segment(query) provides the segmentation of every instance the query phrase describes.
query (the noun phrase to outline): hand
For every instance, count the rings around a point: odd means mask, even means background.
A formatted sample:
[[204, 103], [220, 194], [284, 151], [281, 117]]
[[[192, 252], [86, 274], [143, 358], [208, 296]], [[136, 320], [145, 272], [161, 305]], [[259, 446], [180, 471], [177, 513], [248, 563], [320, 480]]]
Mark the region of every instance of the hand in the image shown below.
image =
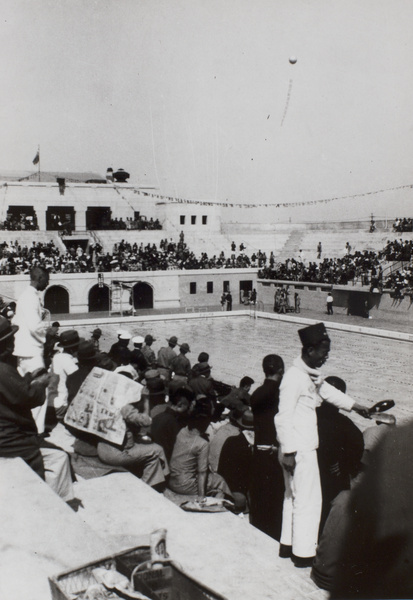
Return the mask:
[[32, 385], [37, 385], [44, 388], [48, 387], [49, 383], [52, 378], [52, 374], [50, 373], [46, 373], [44, 374], [39, 376], [32, 380]]
[[295, 454], [283, 454], [281, 460], [281, 464], [287, 472], [293, 475], [295, 469], [296, 463]]
[[358, 403], [354, 403], [352, 409], [363, 417], [369, 419], [371, 419], [371, 415], [368, 407]]
[[315, 386], [317, 390], [318, 391], [324, 381], [324, 377], [320, 374], [316, 375], [314, 374], [310, 374], [310, 377]]

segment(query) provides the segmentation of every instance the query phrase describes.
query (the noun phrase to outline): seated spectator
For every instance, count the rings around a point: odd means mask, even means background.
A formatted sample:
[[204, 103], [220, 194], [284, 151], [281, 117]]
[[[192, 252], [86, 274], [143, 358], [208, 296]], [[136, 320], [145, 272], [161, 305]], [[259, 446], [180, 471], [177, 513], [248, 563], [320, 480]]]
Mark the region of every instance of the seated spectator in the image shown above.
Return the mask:
[[121, 363], [121, 355], [125, 348], [127, 349], [132, 336], [128, 331], [120, 330], [118, 333], [118, 341], [113, 344], [110, 349], [109, 353], [109, 357], [119, 366]]
[[157, 340], [150, 334], [147, 334], [144, 339], [144, 344], [142, 347], [142, 352], [149, 367], [153, 367], [156, 363], [156, 357], [155, 353], [152, 348], [152, 343]]
[[225, 493], [230, 494], [230, 490], [220, 475], [208, 472], [208, 443], [204, 435], [213, 415], [213, 404], [206, 396], [199, 395], [191, 407], [188, 417], [188, 425], [178, 433], [170, 462], [170, 477], [168, 485], [174, 493], [189, 495], [197, 495], [200, 499], [209, 493], [213, 493], [223, 497]]
[[220, 402], [227, 408], [232, 409], [247, 409], [250, 405], [250, 394], [249, 394], [251, 387], [254, 383], [254, 380], [248, 376], [244, 376], [241, 380], [238, 388], [234, 388], [226, 397], [220, 398]]
[[163, 448], [168, 462], [170, 461], [177, 435], [182, 428], [187, 425], [187, 414], [191, 403], [194, 399], [194, 395], [192, 391], [187, 388], [183, 387], [178, 389], [170, 398], [164, 411], [157, 414], [152, 418], [150, 433], [152, 440]]
[[210, 397], [215, 397], [216, 395], [213, 383], [210, 377], [211, 373], [211, 369], [210, 365], [206, 362], [199, 362], [196, 366], [192, 372], [192, 377], [189, 379], [188, 384], [195, 394], [196, 395], [204, 395]]
[[152, 418], [166, 410], [167, 406], [166, 400], [167, 398], [168, 392], [167, 388], [163, 379], [154, 378], [147, 380], [146, 384], [149, 394], [149, 413]]
[[211, 434], [209, 449], [209, 470], [213, 473], [217, 473], [222, 449], [223, 445], [229, 437], [236, 436], [240, 433], [240, 424], [243, 412], [247, 410], [248, 406], [244, 406], [241, 408], [236, 408], [230, 411], [228, 419], [216, 431]]
[[115, 369], [114, 372], [122, 374], [127, 376], [134, 381], [138, 381], [139, 377], [139, 373], [136, 369], [134, 364], [132, 364], [133, 358], [133, 353], [126, 347], [119, 347], [117, 354], [118, 365]]
[[190, 348], [187, 343], [179, 344], [179, 354], [173, 358], [170, 364], [170, 369], [172, 376], [169, 386], [169, 388], [172, 394], [175, 390], [184, 385], [187, 384], [189, 375], [191, 374], [191, 364], [186, 354], [190, 352]]
[[140, 443], [141, 426], [150, 426], [152, 420], [146, 415], [141, 413], [133, 406], [129, 404], [121, 408], [121, 413], [127, 426], [126, 434], [124, 443], [120, 446], [101, 440], [97, 442], [97, 452], [101, 461], [109, 465], [125, 467], [131, 472], [142, 479], [146, 483], [158, 491], [163, 491], [169, 471], [165, 455], [163, 450], [159, 445], [152, 443]]
[[144, 373], [149, 366], [147, 361], [142, 351], [142, 347], [145, 339], [141, 336], [136, 336], [132, 338], [133, 348], [131, 352], [131, 363], [139, 374], [139, 380], [143, 379]]
[[253, 414], [248, 408], [236, 421], [239, 428], [237, 435], [227, 438], [222, 447], [219, 460], [218, 471], [228, 485], [233, 495], [238, 494], [242, 495], [244, 507], [247, 507], [251, 484], [254, 435]]
[[102, 330], [99, 328], [95, 328], [92, 333], [91, 336], [91, 340], [94, 344], [96, 351], [99, 352], [100, 348], [100, 339], [102, 335]]

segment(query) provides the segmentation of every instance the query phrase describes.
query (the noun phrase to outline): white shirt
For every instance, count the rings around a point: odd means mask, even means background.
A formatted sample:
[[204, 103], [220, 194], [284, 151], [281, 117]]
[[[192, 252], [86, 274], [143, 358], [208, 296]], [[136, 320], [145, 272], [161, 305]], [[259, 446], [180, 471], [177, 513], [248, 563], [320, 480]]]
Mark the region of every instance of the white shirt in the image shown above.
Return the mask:
[[30, 285], [20, 296], [17, 301], [15, 317], [13, 319], [13, 324], [18, 325], [20, 330], [16, 331], [14, 356], [30, 358], [43, 353], [43, 346], [45, 342], [45, 337], [47, 325], [46, 322], [42, 321], [43, 309], [40, 293], [34, 287]]
[[68, 398], [68, 391], [66, 383], [67, 376], [78, 370], [77, 359], [70, 354], [65, 352], [58, 352], [53, 356], [52, 363], [52, 371], [54, 374], [59, 375], [59, 380], [57, 388], [57, 395], [54, 399], [53, 403], [55, 408], [58, 408], [66, 405]]
[[318, 391], [310, 375], [319, 378], [320, 374], [319, 369], [312, 369], [306, 365], [302, 358], [298, 357], [284, 375], [280, 388], [280, 397], [279, 410], [274, 419], [278, 439], [283, 453], [315, 450], [318, 446], [318, 437], [316, 407], [321, 405], [322, 401], [326, 400], [340, 409], [351, 411], [355, 401], [324, 381]]

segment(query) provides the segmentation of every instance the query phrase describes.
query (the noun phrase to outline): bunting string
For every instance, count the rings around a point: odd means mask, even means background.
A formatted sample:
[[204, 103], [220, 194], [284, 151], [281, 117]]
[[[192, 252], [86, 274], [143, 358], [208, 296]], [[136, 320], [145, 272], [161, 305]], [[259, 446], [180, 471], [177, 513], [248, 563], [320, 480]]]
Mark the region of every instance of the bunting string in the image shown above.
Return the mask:
[[312, 205], [329, 203], [335, 201], [354, 199], [405, 189], [413, 189], [413, 184], [408, 184], [384, 189], [370, 191], [356, 194], [305, 201], [291, 202], [257, 203], [247, 203], [219, 202], [196, 200], [192, 200], [167, 196], [145, 192], [139, 189], [134, 188], [134, 193], [145, 197], [149, 197], [171, 203], [200, 205], [207, 206], [217, 206], [229, 208], [246, 208], [250, 209], [259, 208], [293, 208]]

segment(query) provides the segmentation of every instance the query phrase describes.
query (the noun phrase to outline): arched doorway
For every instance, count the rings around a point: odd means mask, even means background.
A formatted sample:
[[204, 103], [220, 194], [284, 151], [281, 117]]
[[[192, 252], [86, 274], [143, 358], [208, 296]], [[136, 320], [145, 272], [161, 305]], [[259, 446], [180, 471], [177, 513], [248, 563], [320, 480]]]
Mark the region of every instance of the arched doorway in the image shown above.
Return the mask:
[[139, 282], [133, 286], [133, 298], [134, 308], [138, 310], [141, 309], [149, 309], [153, 308], [153, 289], [148, 283]]
[[69, 294], [67, 290], [61, 286], [55, 285], [48, 288], [45, 293], [44, 300], [44, 307], [49, 310], [51, 314], [62, 314], [69, 313]]
[[95, 285], [89, 290], [88, 304], [88, 308], [89, 312], [109, 311], [110, 302], [109, 301], [109, 288], [106, 284], [101, 287], [99, 285]]

